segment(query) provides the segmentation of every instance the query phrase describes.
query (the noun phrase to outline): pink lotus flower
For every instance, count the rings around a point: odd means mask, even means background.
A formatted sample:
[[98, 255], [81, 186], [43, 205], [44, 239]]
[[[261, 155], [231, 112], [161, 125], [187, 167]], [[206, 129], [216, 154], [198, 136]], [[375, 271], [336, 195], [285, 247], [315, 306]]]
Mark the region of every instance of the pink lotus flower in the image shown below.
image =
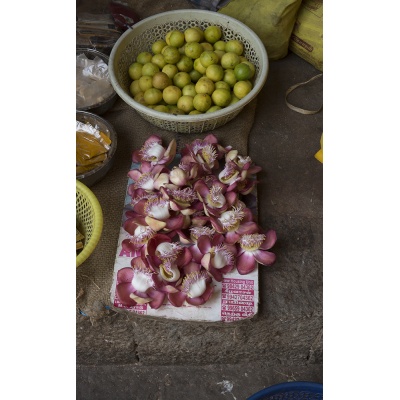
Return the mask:
[[203, 140], [197, 139], [191, 143], [186, 145], [186, 147], [181, 151], [182, 157], [181, 164], [189, 164], [194, 163], [198, 164], [202, 171], [206, 173], [211, 173], [213, 169], [219, 168], [219, 164], [218, 160], [222, 158], [225, 153], [230, 149], [230, 147], [226, 149], [219, 145], [217, 139], [213, 134], [208, 134]]
[[275, 245], [277, 238], [275, 230], [270, 230], [265, 233], [267, 234], [256, 233], [243, 235], [238, 242], [240, 249], [237, 258], [237, 269], [240, 274], [247, 274], [253, 271], [256, 267], [257, 263], [268, 266], [273, 264], [276, 260], [276, 256], [274, 253], [267, 251]]
[[[161, 138], [155, 134], [148, 138], [141, 149], [133, 153], [132, 160], [141, 165], [127, 173], [134, 182], [129, 185], [127, 193], [131, 197], [130, 210], [126, 212], [123, 227], [130, 236], [121, 243], [124, 250], [134, 255], [131, 268], [122, 268], [117, 275], [117, 295], [123, 304], [129, 306], [148, 303], [154, 308], [160, 307], [166, 297], [173, 306], [180, 307], [185, 303], [197, 306], [208, 302], [213, 292], [213, 280], [222, 281], [224, 276], [235, 268], [243, 275], [253, 271], [257, 264], [270, 265], [275, 261], [275, 254], [268, 250], [276, 243], [276, 232], [271, 230], [263, 234], [255, 221], [251, 209], [243, 203], [243, 195], [250, 194], [257, 182], [254, 175], [262, 169], [254, 164], [250, 157], [243, 157], [230, 147], [222, 147], [212, 133], [202, 139], [198, 139], [182, 148], [180, 164], [170, 169], [166, 167], [172, 162], [176, 152], [176, 141], [172, 140], [167, 149], [163, 147]], [[223, 158], [226, 163], [221, 171], [220, 162]]]
[[166, 165], [170, 164], [173, 160], [176, 154], [176, 142], [174, 138], [171, 142], [166, 150], [162, 145], [162, 139], [156, 135], [151, 135], [145, 142], [141, 149], [134, 151], [132, 156], [132, 160], [137, 163], [142, 163], [142, 165], [150, 164], [151, 166], [160, 165]]
[[230, 150], [225, 157], [226, 163], [224, 169], [220, 172], [218, 177], [222, 183], [229, 185], [227, 189], [228, 192], [234, 190], [239, 193], [245, 195], [251, 192], [257, 181], [253, 177], [257, 172], [261, 171], [261, 167], [255, 166], [250, 157], [244, 157], [238, 154], [237, 150]]
[[[184, 220], [184, 215], [178, 212], [176, 212], [170, 209], [170, 202], [157, 196], [155, 197], [143, 198], [133, 205], [133, 212], [129, 213], [130, 219], [129, 224], [135, 224], [144, 226], [148, 226], [157, 232], [163, 230], [164, 232], [173, 231], [183, 228]], [[128, 221], [125, 221], [124, 227], [128, 225]]]
[[149, 226], [139, 225], [134, 222], [136, 220], [133, 218], [128, 218], [123, 225], [124, 229], [132, 236], [128, 239], [124, 239], [121, 244], [123, 249], [128, 252], [132, 253], [136, 255], [140, 255], [142, 250], [151, 238], [155, 236], [158, 233]]
[[191, 305], [198, 306], [203, 304], [207, 302], [210, 298], [213, 292], [214, 288], [212, 285], [212, 278], [208, 275], [206, 271], [202, 270], [198, 271], [198, 270], [192, 272], [185, 276], [182, 283], [180, 287], [180, 291], [173, 293], [168, 293], [168, 299], [173, 306], [177, 307], [181, 307], [185, 301]]
[[171, 210], [180, 212], [184, 215], [191, 215], [198, 211], [202, 209], [202, 207], [194, 190], [190, 186], [185, 188], [172, 189], [168, 188], [161, 188], [160, 191], [164, 199], [168, 200]]
[[212, 225], [216, 231], [225, 235], [225, 242], [231, 244], [236, 243], [242, 235], [246, 234], [255, 233], [259, 231], [257, 223], [253, 221], [253, 215], [250, 209], [246, 207], [241, 201], [238, 201], [235, 206], [221, 214], [219, 218], [209, 217]]
[[222, 281], [223, 275], [233, 270], [236, 263], [236, 248], [234, 245], [226, 244], [224, 241], [224, 236], [220, 234], [216, 234], [212, 237], [204, 235], [199, 237], [196, 244], [190, 247], [190, 250], [193, 256], [194, 261], [201, 264], [214, 278], [217, 281]]
[[135, 182], [132, 185], [131, 191], [137, 189], [143, 189], [149, 192], [161, 189], [159, 188], [164, 185], [169, 183], [169, 170], [162, 165], [157, 165], [153, 168], [149, 169], [148, 168], [144, 168], [142, 163], [141, 169], [133, 169], [128, 172], [128, 176]]
[[147, 263], [140, 257], [132, 258], [131, 265], [133, 266], [120, 269], [117, 273], [117, 277], [116, 292], [120, 302], [124, 305], [129, 307], [134, 306], [137, 304], [149, 304], [151, 308], [158, 309], [163, 303], [165, 297], [165, 293], [156, 290], [153, 278], [154, 272], [149, 267]]
[[213, 215], [214, 216], [220, 216], [221, 213], [225, 211], [237, 202], [238, 198], [237, 194], [233, 191], [227, 193], [226, 191], [227, 187], [215, 177], [212, 179], [200, 179], [195, 182], [194, 187], [200, 199], [203, 203], [204, 207], [204, 211], [207, 216]]
[[150, 266], [159, 274], [161, 279], [169, 283], [178, 281], [181, 277], [181, 269], [193, 259], [190, 251], [187, 247], [184, 247], [177, 242], [173, 242], [169, 236], [161, 234], [158, 234], [148, 241], [146, 250], [147, 254], [147, 259]]
[[212, 238], [215, 233], [215, 231], [212, 227], [204, 226], [190, 226], [187, 233], [183, 230], [180, 230], [177, 232], [180, 238], [181, 243], [186, 244], [197, 244], [197, 241], [200, 236], [205, 235], [211, 238]]

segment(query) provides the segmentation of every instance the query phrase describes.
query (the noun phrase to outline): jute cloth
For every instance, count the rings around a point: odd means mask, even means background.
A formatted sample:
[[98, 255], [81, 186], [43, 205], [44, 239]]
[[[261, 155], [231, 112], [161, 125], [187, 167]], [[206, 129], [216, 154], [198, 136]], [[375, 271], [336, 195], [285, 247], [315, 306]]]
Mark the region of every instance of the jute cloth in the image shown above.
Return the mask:
[[160, 129], [142, 118], [137, 112], [119, 98], [113, 108], [102, 116], [113, 125], [117, 133], [117, 148], [113, 166], [103, 179], [90, 188], [98, 199], [103, 211], [103, 229], [100, 240], [94, 251], [84, 263], [76, 269], [77, 297], [76, 303], [77, 310], [91, 317], [99, 316], [106, 310], [106, 306], [113, 308], [110, 298], [110, 291], [112, 286], [114, 266], [128, 179], [127, 174], [131, 165], [133, 151], [140, 148], [148, 137], [153, 134], [159, 135], [163, 139], [163, 143], [166, 147], [172, 139], [176, 140], [178, 145], [177, 152], [186, 144], [198, 138], [204, 138], [207, 134], [212, 133], [217, 137], [219, 142], [224, 146], [232, 145], [242, 155], [248, 155], [248, 138], [253, 124], [256, 107], [256, 98], [251, 102], [232, 120], [225, 125], [212, 131], [201, 134], [181, 134]]

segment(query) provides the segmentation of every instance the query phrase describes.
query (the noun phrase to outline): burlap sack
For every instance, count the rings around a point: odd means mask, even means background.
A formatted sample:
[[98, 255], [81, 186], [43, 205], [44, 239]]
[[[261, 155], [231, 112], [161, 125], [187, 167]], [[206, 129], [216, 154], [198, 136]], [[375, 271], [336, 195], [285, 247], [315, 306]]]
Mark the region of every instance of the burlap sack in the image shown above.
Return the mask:
[[[102, 208], [104, 221], [102, 235], [96, 248], [90, 256], [76, 271], [77, 293], [76, 303], [78, 312], [91, 317], [101, 316], [106, 310], [107, 306], [113, 308], [109, 297], [113, 279], [113, 273], [119, 234], [128, 179], [127, 174], [131, 165], [133, 151], [141, 147], [146, 139], [152, 134], [158, 134], [166, 145], [173, 139], [177, 140], [177, 152], [187, 143], [191, 142], [195, 139], [205, 137], [209, 132], [201, 134], [181, 134], [160, 129], [146, 121], [133, 109], [119, 98], [113, 108], [102, 116], [112, 124], [117, 132], [118, 141], [114, 164], [106, 176], [99, 182], [90, 188], [98, 199]], [[248, 139], [254, 120], [257, 99], [253, 99], [233, 120], [212, 132], [223, 146], [231, 145], [243, 155], [248, 155]]]
[[302, 0], [279, 0], [281, 1], [265, 0], [261, 1], [255, 0], [230, 0], [226, 5], [219, 9], [219, 12], [237, 19], [242, 22], [255, 32], [264, 44], [267, 51], [269, 60], [278, 60], [286, 56], [288, 52], [289, 42], [298, 10], [301, 4]]

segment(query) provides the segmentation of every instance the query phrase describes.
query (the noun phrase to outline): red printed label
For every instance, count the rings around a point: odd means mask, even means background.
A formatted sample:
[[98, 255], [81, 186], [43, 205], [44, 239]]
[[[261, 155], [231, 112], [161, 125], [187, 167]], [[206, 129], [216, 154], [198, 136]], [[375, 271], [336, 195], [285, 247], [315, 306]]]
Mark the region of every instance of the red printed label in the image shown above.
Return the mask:
[[137, 314], [141, 314], [146, 315], [147, 313], [147, 304], [141, 304], [143, 305], [138, 304], [134, 306], [130, 307], [125, 306], [120, 302], [118, 298], [117, 293], [115, 293], [114, 302], [114, 306], [120, 308], [126, 309], [126, 310], [134, 312]]
[[239, 279], [225, 278], [222, 282], [221, 311], [221, 321], [234, 321], [250, 317], [254, 314], [254, 280]]

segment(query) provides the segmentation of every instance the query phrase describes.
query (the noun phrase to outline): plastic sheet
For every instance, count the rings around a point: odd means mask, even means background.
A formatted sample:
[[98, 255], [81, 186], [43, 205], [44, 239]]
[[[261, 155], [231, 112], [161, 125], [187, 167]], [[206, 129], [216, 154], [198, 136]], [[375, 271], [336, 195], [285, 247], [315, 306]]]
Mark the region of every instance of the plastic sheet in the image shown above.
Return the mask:
[[89, 58], [83, 53], [76, 56], [76, 106], [79, 108], [87, 107], [96, 104], [100, 103], [105, 100], [113, 94], [113, 88], [110, 81], [108, 66], [100, 57], [96, 56], [93, 60]]

